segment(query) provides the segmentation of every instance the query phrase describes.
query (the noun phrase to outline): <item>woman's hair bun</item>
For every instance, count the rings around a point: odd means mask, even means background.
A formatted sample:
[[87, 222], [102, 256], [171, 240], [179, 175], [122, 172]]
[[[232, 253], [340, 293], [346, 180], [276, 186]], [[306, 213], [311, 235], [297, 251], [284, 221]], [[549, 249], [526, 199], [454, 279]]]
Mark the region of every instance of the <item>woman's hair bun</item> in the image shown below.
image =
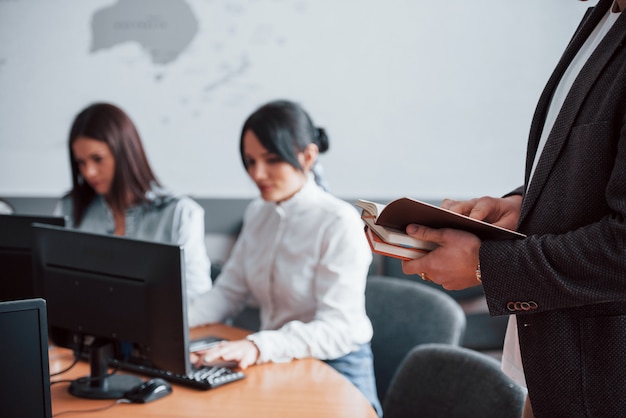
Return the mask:
[[322, 153], [326, 152], [329, 148], [329, 139], [327, 135], [325, 130], [322, 128], [316, 127], [315, 130], [315, 142], [318, 147], [320, 153]]

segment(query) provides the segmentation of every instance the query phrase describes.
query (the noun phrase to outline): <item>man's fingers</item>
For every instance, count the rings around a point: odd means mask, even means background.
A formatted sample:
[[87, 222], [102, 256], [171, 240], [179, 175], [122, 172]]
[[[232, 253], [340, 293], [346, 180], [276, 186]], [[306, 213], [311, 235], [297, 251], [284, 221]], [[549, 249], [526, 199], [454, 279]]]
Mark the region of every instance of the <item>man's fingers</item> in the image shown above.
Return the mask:
[[430, 228], [420, 225], [413, 224], [409, 224], [406, 229], [406, 233], [411, 236], [420, 240], [425, 241], [429, 241], [439, 243], [443, 240], [443, 234], [441, 230], [437, 229]]
[[474, 199], [462, 201], [457, 201], [449, 199], [444, 199], [442, 202], [441, 207], [450, 211], [464, 215], [468, 215], [472, 211], [476, 204], [477, 200], [478, 199]]
[[451, 207], [457, 203], [457, 201], [456, 200], [448, 199], [444, 199], [441, 203], [441, 207], [448, 210], [451, 210]]
[[480, 220], [484, 220], [490, 215], [492, 208], [478, 203], [476, 206], [474, 206], [467, 216], [474, 219]]

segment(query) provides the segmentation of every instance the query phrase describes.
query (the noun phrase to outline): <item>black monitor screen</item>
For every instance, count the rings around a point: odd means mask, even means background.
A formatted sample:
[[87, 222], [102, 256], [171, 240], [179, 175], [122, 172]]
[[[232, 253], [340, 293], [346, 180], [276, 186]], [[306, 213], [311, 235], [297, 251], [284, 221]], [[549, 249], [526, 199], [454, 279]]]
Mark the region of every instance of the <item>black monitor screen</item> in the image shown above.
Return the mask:
[[0, 417], [40, 417], [47, 418], [52, 417], [51, 410], [50, 383], [47, 333], [46, 310], [45, 300], [40, 299], [30, 299], [26, 300], [0, 302]]
[[[34, 225], [35, 247], [34, 254], [36, 281], [47, 301], [48, 309], [49, 336], [52, 343], [82, 353], [86, 346], [90, 351], [91, 377], [86, 381], [77, 382], [70, 390], [75, 396], [105, 398], [119, 398], [132, 382], [115, 382], [111, 379], [99, 386], [98, 381], [108, 379], [106, 366], [116, 361], [136, 363], [180, 374], [190, 373], [191, 368], [188, 352], [188, 337], [182, 248], [174, 245], [144, 241], [109, 235], [94, 234], [50, 226]], [[113, 376], [119, 380], [122, 376]]]
[[0, 301], [27, 299], [42, 296], [36, 294], [34, 287], [34, 280], [32, 270], [32, 249], [33, 245], [32, 224], [37, 223], [64, 226], [65, 222], [63, 217], [38, 216], [34, 215], [11, 215], [0, 215]]

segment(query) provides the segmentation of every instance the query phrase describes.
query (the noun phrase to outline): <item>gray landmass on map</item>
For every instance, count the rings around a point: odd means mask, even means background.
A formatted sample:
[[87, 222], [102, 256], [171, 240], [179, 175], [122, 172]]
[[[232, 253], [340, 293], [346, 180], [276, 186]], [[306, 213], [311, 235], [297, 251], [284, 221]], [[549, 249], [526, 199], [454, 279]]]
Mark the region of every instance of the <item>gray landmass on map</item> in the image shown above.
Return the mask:
[[127, 42], [137, 42], [149, 53], [154, 64], [167, 64], [175, 61], [196, 36], [198, 29], [198, 22], [192, 10], [184, 0], [154, 0], [147, 2], [139, 2], [132, 0], [119, 0], [113, 5], [99, 10], [94, 13], [92, 20], [92, 41], [91, 52], [107, 49]]

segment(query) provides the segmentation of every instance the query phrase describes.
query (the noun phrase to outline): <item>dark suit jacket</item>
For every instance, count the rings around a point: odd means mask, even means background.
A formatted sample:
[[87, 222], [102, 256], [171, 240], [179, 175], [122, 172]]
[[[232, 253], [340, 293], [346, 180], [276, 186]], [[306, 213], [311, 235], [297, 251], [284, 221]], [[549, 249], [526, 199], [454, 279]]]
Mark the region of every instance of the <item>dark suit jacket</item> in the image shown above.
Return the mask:
[[[521, 187], [517, 192], [524, 195], [518, 229], [530, 236], [526, 239], [513, 242], [483, 241], [480, 254], [483, 283], [491, 315], [517, 314], [521, 353], [531, 402], [536, 417], [626, 417], [626, 12], [622, 14], [590, 58], [571, 88], [542, 153], [528, 193]], [[530, 131], [525, 180], [527, 184], [551, 97], [560, 78], [582, 44], [612, 4], [612, 0], [600, 0], [597, 6], [586, 15], [563, 55], [540, 98]]]

